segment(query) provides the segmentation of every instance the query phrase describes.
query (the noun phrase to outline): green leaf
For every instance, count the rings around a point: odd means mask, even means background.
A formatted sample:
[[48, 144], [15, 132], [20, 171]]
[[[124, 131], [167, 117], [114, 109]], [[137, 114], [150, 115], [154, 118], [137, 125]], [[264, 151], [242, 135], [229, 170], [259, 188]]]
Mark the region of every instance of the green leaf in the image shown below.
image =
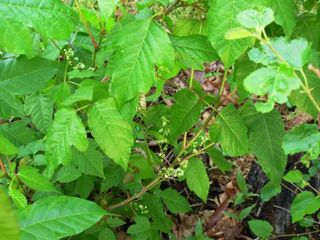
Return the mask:
[[298, 170], [291, 170], [282, 178], [286, 181], [292, 183], [299, 183], [304, 181], [303, 174]]
[[284, 30], [286, 34], [290, 37], [296, 25], [296, 4], [294, 1], [290, 0], [266, 0], [268, 6], [272, 8], [274, 12], [275, 16], [275, 22], [283, 27]]
[[36, 128], [45, 133], [46, 133], [48, 129], [51, 125], [53, 120], [53, 103], [51, 99], [46, 95], [41, 93], [37, 94], [35, 94], [27, 98], [25, 104], [25, 111], [27, 115], [31, 115], [32, 122], [33, 122], [36, 127]]
[[313, 159], [318, 157], [320, 153], [320, 132], [317, 126], [313, 124], [303, 124], [295, 127], [286, 133], [283, 140], [283, 144], [282, 146], [286, 154], [293, 154], [303, 152], [308, 152]]
[[246, 29], [241, 27], [235, 27], [237, 28], [232, 28], [227, 31], [224, 36], [226, 40], [235, 40], [245, 38], [252, 37], [254, 36], [253, 33], [252, 33]]
[[61, 196], [53, 196], [42, 199], [23, 209], [19, 213], [21, 236], [21, 240], [55, 240], [80, 233], [100, 220], [106, 213], [106, 212], [95, 203], [82, 199], [73, 197]]
[[269, 222], [262, 220], [252, 220], [248, 222], [250, 229], [255, 235], [264, 239], [266, 239], [271, 236], [273, 229]]
[[27, 126], [27, 122], [23, 120], [19, 120], [21, 121], [15, 121], [11, 123], [0, 125], [0, 133], [16, 146], [19, 147], [35, 141], [35, 133]]
[[284, 128], [284, 124], [279, 113], [275, 110], [271, 112], [266, 114], [259, 114], [255, 115], [254, 119], [249, 127], [249, 133], [250, 149], [252, 153], [256, 156], [259, 164], [262, 168], [264, 172], [274, 185], [277, 186], [281, 183], [281, 180], [284, 173], [287, 162], [287, 158], [282, 148], [282, 140], [285, 133]]
[[256, 205], [256, 204], [253, 205], [248, 207], [242, 210], [239, 214], [240, 221], [242, 221], [247, 217], [249, 216], [252, 210]]
[[152, 163], [149, 159], [145, 158], [143, 155], [139, 154], [132, 154], [130, 160], [130, 165], [132, 166], [136, 176], [140, 177], [142, 179], [153, 179], [156, 175], [153, 168]]
[[209, 185], [210, 185], [208, 176], [206, 170], [206, 168], [201, 160], [197, 158], [190, 158], [192, 159], [188, 160], [188, 165], [185, 171], [185, 175], [188, 188], [192, 191], [205, 202], [206, 202], [209, 191]]
[[104, 178], [104, 174], [103, 167], [104, 157], [102, 153], [96, 149], [95, 145], [91, 142], [90, 141], [87, 151], [85, 152], [74, 151], [74, 156], [73, 160], [76, 164], [81, 172], [85, 174], [99, 177]]
[[304, 192], [298, 194], [294, 199], [291, 206], [291, 210], [292, 222], [294, 223], [299, 221], [303, 219], [306, 214], [312, 214], [316, 212], [320, 209], [320, 199], [316, 197], [315, 197], [313, 193], [308, 191], [304, 191]]
[[131, 126], [125, 121], [123, 119], [116, 106], [115, 100], [112, 98], [97, 101], [94, 105], [90, 110], [88, 114], [88, 124], [97, 143], [102, 149], [106, 155], [119, 165], [126, 171], [127, 167], [131, 152], [131, 147], [133, 144], [133, 134]]
[[59, 164], [67, 165], [71, 163], [72, 159], [72, 154], [71, 147], [73, 146], [82, 152], [86, 151], [88, 147], [88, 143], [86, 131], [81, 120], [77, 115], [76, 110], [66, 109], [61, 109], [55, 113], [54, 121], [51, 127], [48, 132], [46, 144], [46, 157], [48, 164], [48, 168], [49, 176], [51, 176]]
[[174, 35], [183, 37], [184, 36], [188, 36], [196, 34], [202, 35], [206, 35], [206, 30], [207, 26], [206, 21], [201, 20], [193, 18], [181, 18], [183, 19], [178, 19], [175, 24], [174, 27], [173, 31]]
[[230, 67], [234, 62], [238, 58], [246, 51], [248, 47], [252, 46], [255, 42], [253, 40], [248, 38], [235, 40], [229, 40], [225, 39], [225, 35], [229, 29], [240, 27], [240, 25], [237, 20], [237, 16], [241, 11], [249, 9], [255, 7], [258, 1], [234, 0], [217, 0], [211, 6], [208, 13], [208, 36], [214, 48], [218, 53], [224, 64], [226, 68]]
[[64, 167], [60, 168], [55, 177], [54, 181], [57, 181], [61, 183], [68, 183], [73, 181], [77, 179], [81, 176], [81, 172], [72, 165], [68, 165], [66, 166], [62, 166]]
[[182, 196], [175, 190], [171, 188], [168, 188], [163, 191], [160, 192], [160, 194], [161, 198], [165, 205], [169, 210], [171, 212], [174, 214], [181, 213], [185, 213], [191, 210], [190, 206], [187, 200]]
[[214, 163], [219, 169], [223, 173], [225, 173], [227, 171], [231, 171], [233, 166], [232, 162], [225, 159], [223, 155], [219, 150], [214, 147], [212, 147], [208, 149], [207, 152], [209, 155], [211, 159]]
[[210, 136], [216, 135], [218, 139], [217, 139], [226, 155], [233, 156], [240, 156], [248, 153], [248, 138], [247, 134], [248, 130], [242, 118], [236, 110], [234, 106], [230, 104], [224, 108], [218, 115], [216, 121], [210, 131]]
[[54, 0], [17, 0], [13, 1], [9, 0], [0, 0], [0, 18], [9, 19], [14, 19], [14, 21], [19, 23], [23, 26], [28, 26], [33, 28], [37, 31], [43, 36], [47, 38], [53, 38], [61, 40], [68, 38], [70, 36], [71, 32], [75, 30], [75, 23], [77, 19], [75, 14], [73, 10], [62, 3], [62, 2]]
[[18, 190], [13, 188], [9, 188], [9, 194], [11, 197], [16, 207], [19, 209], [25, 208], [27, 205], [27, 200], [23, 193], [22, 193]]
[[241, 192], [245, 194], [246, 196], [249, 192], [248, 187], [244, 177], [241, 171], [238, 171], [236, 177], [237, 184]]
[[136, 224], [130, 226], [127, 231], [129, 234], [136, 235], [140, 236], [139, 235], [145, 239], [149, 239], [144, 235], [150, 235], [151, 227], [151, 225], [148, 219], [149, 218], [147, 218], [143, 216], [138, 216], [134, 218], [136, 219], [135, 220]]
[[272, 111], [275, 102], [282, 104], [288, 102], [288, 97], [292, 91], [299, 88], [301, 83], [299, 78], [295, 75], [294, 70], [284, 65], [282, 65], [277, 69], [263, 67], [250, 74], [244, 81], [244, 85], [247, 91], [251, 93], [259, 96], [263, 96], [268, 94], [268, 99], [266, 103], [260, 102], [256, 104], [256, 108], [259, 112], [263, 112], [263, 113]]
[[190, 91], [186, 89], [182, 89], [175, 96], [175, 100], [176, 102], [171, 109], [171, 113], [169, 116], [169, 128], [171, 131], [170, 137], [173, 142], [177, 137], [191, 128], [199, 119], [202, 109], [202, 105], [200, 101], [198, 96], [194, 94]]
[[127, 101], [132, 99], [140, 93], [146, 94], [156, 82], [155, 71], [155, 65], [170, 68], [173, 66], [174, 56], [169, 37], [162, 27], [152, 19], [133, 19], [129, 17], [123, 20], [123, 24], [114, 30], [109, 37], [110, 43], [111, 41], [116, 49], [108, 64], [108, 71], [111, 72], [111, 78], [110, 89], [117, 102], [118, 106], [122, 106]]
[[[7, 119], [11, 118], [12, 117], [20, 117], [24, 115], [23, 108], [23, 106], [20, 100], [19, 100], [9, 92], [6, 88], [2, 87], [0, 87], [0, 118]], [[0, 79], [0, 83], [1, 85], [1, 81]]]
[[[22, 57], [17, 59], [12, 58], [0, 62], [0, 88], [4, 88], [12, 94], [16, 95], [20, 95], [31, 94], [37, 91], [42, 89], [47, 86], [48, 82], [57, 72], [59, 68], [59, 64], [56, 62], [38, 57], [29, 60]], [[0, 1], [0, 16], [1, 14], [1, 0]]]
[[260, 199], [261, 197], [262, 201], [267, 202], [271, 200], [274, 197], [280, 193], [281, 193], [281, 186], [279, 185], [275, 185], [271, 182], [267, 182], [269, 183], [265, 184], [261, 190], [260, 195]]
[[106, 19], [108, 19], [112, 14], [115, 9], [118, 2], [118, 0], [98, 0], [98, 5], [101, 12], [105, 18]]
[[20, 238], [20, 233], [18, 219], [16, 215], [16, 213], [12, 207], [6, 194], [2, 188], [0, 188], [0, 204], [1, 208], [0, 215], [0, 225], [1, 239], [6, 240], [19, 240]]
[[218, 57], [215, 51], [206, 37], [201, 35], [192, 35], [183, 37], [173, 36], [170, 37], [172, 45], [175, 51], [176, 61], [181, 67], [181, 68], [185, 69], [189, 68], [199, 70], [203, 70], [204, 66], [202, 65], [205, 63], [211, 62], [218, 59]]
[[237, 21], [244, 27], [250, 29], [259, 29], [261, 30], [274, 21], [274, 14], [272, 9], [268, 8], [267, 8], [260, 12], [253, 9], [245, 10], [241, 12], [237, 15]]
[[61, 104], [64, 105], [71, 105], [78, 102], [83, 101], [92, 101], [94, 93], [94, 89], [95, 83], [93, 80], [83, 80], [80, 85], [75, 91], [72, 95], [65, 99]]
[[53, 184], [43, 175], [39, 173], [37, 169], [29, 166], [26, 166], [19, 170], [19, 171], [17, 175], [22, 182], [27, 186], [32, 189], [37, 190], [43, 192], [57, 192], [57, 190]]
[[111, 229], [107, 228], [103, 229], [103, 230], [99, 232], [98, 240], [117, 240], [115, 236], [115, 235]]
[[18, 153], [18, 150], [16, 146], [12, 143], [4, 136], [1, 133], [0, 135], [0, 154], [9, 155], [14, 155]]

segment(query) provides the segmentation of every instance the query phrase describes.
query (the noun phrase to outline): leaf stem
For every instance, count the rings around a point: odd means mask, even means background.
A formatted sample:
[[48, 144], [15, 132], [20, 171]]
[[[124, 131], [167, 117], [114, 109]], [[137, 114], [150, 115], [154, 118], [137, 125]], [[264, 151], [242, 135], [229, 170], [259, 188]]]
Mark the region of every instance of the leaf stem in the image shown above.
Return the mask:
[[219, 98], [222, 96], [226, 81], [227, 81], [228, 71], [228, 69], [224, 69], [224, 73], [221, 86], [220, 87], [219, 94]]

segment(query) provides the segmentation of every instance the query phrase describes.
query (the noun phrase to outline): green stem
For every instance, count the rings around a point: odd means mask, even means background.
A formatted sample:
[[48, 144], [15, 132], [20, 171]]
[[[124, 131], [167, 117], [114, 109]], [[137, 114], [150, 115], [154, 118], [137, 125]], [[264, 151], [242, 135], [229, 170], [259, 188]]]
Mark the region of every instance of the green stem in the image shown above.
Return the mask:
[[219, 98], [222, 96], [226, 81], [227, 81], [228, 71], [228, 69], [226, 69], [225, 68], [222, 82], [219, 92]]
[[192, 90], [193, 87], [194, 73], [195, 72], [193, 68], [191, 71], [191, 74], [189, 82], [189, 90]]

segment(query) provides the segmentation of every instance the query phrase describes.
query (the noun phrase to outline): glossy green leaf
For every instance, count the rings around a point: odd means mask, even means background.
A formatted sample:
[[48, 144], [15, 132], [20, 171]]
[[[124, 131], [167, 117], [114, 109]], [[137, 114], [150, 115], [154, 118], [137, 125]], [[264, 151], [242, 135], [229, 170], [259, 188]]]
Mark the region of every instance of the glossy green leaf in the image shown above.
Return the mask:
[[9, 194], [13, 201], [13, 202], [18, 209], [22, 209], [26, 207], [27, 205], [27, 199], [22, 192], [18, 190], [13, 188], [9, 188]]
[[182, 196], [175, 190], [171, 188], [168, 188], [166, 189], [160, 193], [161, 198], [165, 205], [169, 210], [171, 212], [175, 214], [180, 213], [185, 213], [191, 210], [190, 206], [187, 200]]
[[252, 220], [248, 222], [250, 229], [255, 235], [262, 238], [262, 239], [266, 239], [271, 236], [273, 229], [272, 225], [268, 222], [263, 220]]
[[87, 200], [73, 197], [61, 196], [52, 196], [40, 200], [19, 211], [20, 226], [21, 232], [21, 240], [55, 240], [80, 233], [100, 220], [106, 213], [106, 212], [95, 203]]
[[213, 126], [210, 131], [211, 139], [213, 135], [217, 135], [217, 139], [226, 155], [233, 156], [240, 156], [248, 153], [248, 136], [247, 134], [248, 130], [242, 118], [236, 110], [233, 105], [228, 105], [219, 113]]
[[317, 158], [320, 153], [320, 132], [317, 126], [312, 124], [303, 124], [301, 125], [296, 127], [287, 132], [283, 140], [283, 148], [286, 154], [295, 154], [301, 152], [308, 152], [312, 158]]
[[27, 115], [31, 115], [32, 122], [33, 122], [36, 127], [36, 128], [45, 133], [51, 125], [53, 120], [53, 103], [51, 99], [46, 95], [45, 95], [41, 93], [39, 94], [35, 94], [27, 98], [25, 104], [25, 111]]
[[127, 167], [131, 152], [131, 147], [133, 144], [133, 134], [131, 126], [125, 121], [123, 119], [116, 106], [115, 100], [112, 97], [107, 99], [101, 100], [95, 103], [91, 109], [88, 114], [88, 124], [97, 143], [101, 147], [105, 154], [118, 164], [126, 171]]
[[213, 5], [212, 3], [208, 13], [208, 36], [214, 48], [218, 53], [226, 67], [230, 67], [234, 62], [238, 58], [246, 51], [248, 47], [252, 46], [254, 42], [253, 40], [248, 38], [235, 40], [229, 40], [225, 39], [225, 35], [228, 30], [241, 26], [237, 20], [237, 16], [241, 11], [256, 7], [257, 1], [235, 0], [217, 0]]
[[121, 106], [127, 101], [134, 98], [140, 93], [146, 94], [156, 82], [155, 71], [155, 65], [160, 66], [164, 66], [168, 68], [172, 67], [174, 59], [173, 49], [169, 37], [162, 27], [152, 19], [139, 19], [127, 18], [123, 21], [123, 25], [116, 28], [110, 36], [110, 40], [116, 48], [108, 64], [108, 70], [111, 74], [111, 83], [110, 88], [112, 93], [116, 100], [118, 105]]
[[[47, 85], [49, 80], [56, 74], [59, 68], [59, 64], [56, 62], [38, 57], [31, 59], [27, 59], [22, 57], [17, 59], [12, 58], [0, 62], [0, 88], [4, 88], [12, 94], [16, 95], [20, 95], [31, 94], [39, 90], [43, 89]], [[1, 8], [1, 0], [0, 2], [0, 10]]]
[[209, 190], [209, 179], [206, 170], [206, 168], [203, 163], [199, 158], [191, 158], [188, 162], [188, 166], [185, 171], [185, 175], [188, 188], [192, 191], [205, 202], [206, 202], [208, 196]]
[[43, 192], [57, 192], [57, 190], [53, 184], [43, 175], [39, 173], [37, 169], [29, 166], [26, 166], [19, 170], [19, 171], [17, 175], [22, 182], [27, 186], [32, 189], [37, 190]]
[[293, 223], [299, 221], [303, 219], [305, 215], [314, 213], [320, 209], [320, 199], [315, 197], [313, 193], [309, 191], [305, 191], [303, 192], [298, 194], [294, 199], [292, 203], [291, 208], [292, 221]]
[[172, 36], [170, 37], [172, 45], [175, 51], [176, 58], [176, 62], [184, 69], [190, 68], [193, 69], [201, 70], [204, 68], [203, 64], [206, 63], [211, 62], [218, 59], [218, 57], [215, 51], [206, 37], [201, 35], [191, 35], [183, 37]]
[[199, 102], [199, 97], [190, 91], [185, 89], [178, 92], [175, 96], [175, 100], [176, 102], [173, 106], [171, 110], [171, 114], [169, 116], [169, 129], [171, 130], [170, 137], [173, 141], [181, 134], [185, 132], [191, 128], [198, 120], [202, 109], [202, 105], [200, 101]]
[[266, 103], [260, 102], [256, 104], [256, 109], [261, 112], [270, 112], [276, 102], [282, 104], [288, 102], [288, 97], [292, 91], [299, 88], [301, 83], [299, 78], [295, 74], [293, 70], [284, 65], [282, 65], [277, 69], [263, 67], [250, 74], [244, 81], [244, 85], [247, 91], [251, 93], [259, 96], [263, 96], [268, 94], [268, 99]]
[[85, 152], [88, 147], [88, 143], [86, 131], [83, 124], [81, 120], [77, 115], [76, 110], [65, 109], [61, 109], [55, 113], [54, 121], [53, 124], [49, 130], [46, 143], [46, 157], [48, 164], [49, 177], [51, 176], [56, 168], [60, 164], [66, 165], [71, 163], [72, 159], [72, 145], [80, 151]]
[[65, 5], [61, 1], [51, 0], [17, 0], [13, 1], [9, 0], [0, 0], [0, 17], [6, 19], [14, 19], [14, 22], [17, 22], [24, 26], [28, 26], [33, 28], [45, 37], [49, 38], [53, 38], [61, 40], [70, 37], [71, 32], [75, 30], [75, 24], [77, 19], [75, 14], [73, 10]]
[[0, 154], [9, 155], [13, 155], [18, 153], [18, 150], [16, 146], [12, 143], [4, 136], [1, 133], [0, 135]]
[[0, 228], [1, 236], [0, 238], [4, 240], [19, 240], [20, 238], [20, 233], [18, 219], [16, 215], [16, 213], [12, 207], [6, 194], [2, 188], [0, 188], [0, 204], [1, 208], [0, 215]]

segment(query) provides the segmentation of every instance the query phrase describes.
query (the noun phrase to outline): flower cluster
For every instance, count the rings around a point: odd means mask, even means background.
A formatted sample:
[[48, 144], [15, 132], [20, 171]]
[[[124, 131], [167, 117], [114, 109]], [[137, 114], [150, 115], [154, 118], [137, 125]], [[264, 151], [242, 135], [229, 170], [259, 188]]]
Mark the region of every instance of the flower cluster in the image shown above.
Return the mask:
[[84, 63], [79, 61], [79, 58], [77, 57], [75, 57], [74, 51], [70, 48], [68, 48], [63, 50], [64, 56], [66, 57], [66, 61], [67, 59], [69, 65], [73, 66], [73, 69], [76, 70], [84, 70], [86, 67]]
[[148, 214], [149, 212], [148, 208], [146, 208], [148, 207], [140, 203], [133, 203], [133, 207], [135, 211], [139, 212], [141, 214]]
[[159, 173], [164, 178], [168, 178], [172, 177], [177, 178], [182, 177], [184, 174], [184, 169], [183, 169], [179, 167], [175, 169], [173, 167], [170, 167], [166, 168], [162, 168]]

